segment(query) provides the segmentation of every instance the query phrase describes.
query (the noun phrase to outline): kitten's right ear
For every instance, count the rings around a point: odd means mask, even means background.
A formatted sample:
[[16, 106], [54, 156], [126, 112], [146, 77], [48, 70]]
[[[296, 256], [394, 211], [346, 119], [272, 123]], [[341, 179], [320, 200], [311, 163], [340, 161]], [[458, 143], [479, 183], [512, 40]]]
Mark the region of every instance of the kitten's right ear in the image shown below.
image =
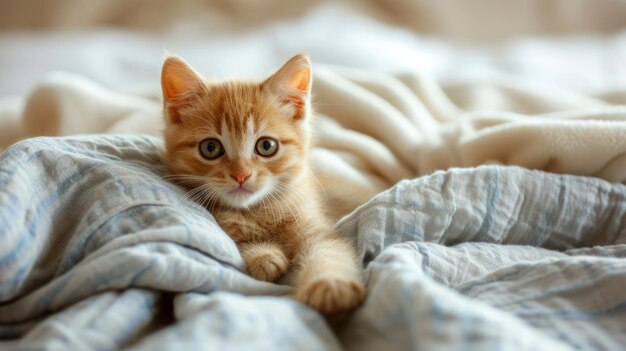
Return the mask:
[[162, 68], [161, 78], [161, 82], [165, 107], [168, 112], [171, 123], [182, 123], [178, 110], [189, 102], [202, 87], [202, 81], [199, 75], [182, 59], [176, 56], [168, 56], [165, 61]]

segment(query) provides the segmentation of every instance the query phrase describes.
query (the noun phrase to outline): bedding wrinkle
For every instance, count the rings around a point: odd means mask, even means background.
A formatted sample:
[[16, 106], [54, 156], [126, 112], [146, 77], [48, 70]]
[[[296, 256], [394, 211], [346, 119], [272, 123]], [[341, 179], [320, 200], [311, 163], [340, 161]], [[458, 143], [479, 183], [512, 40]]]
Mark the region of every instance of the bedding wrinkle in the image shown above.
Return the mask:
[[[552, 174], [508, 166], [484, 166], [472, 169], [453, 169], [411, 181], [403, 181], [393, 190], [382, 193], [338, 223], [338, 229], [356, 239], [362, 253], [377, 247], [373, 242], [378, 236], [381, 251], [368, 253], [373, 259], [367, 266], [371, 278], [375, 269], [393, 276], [391, 262], [404, 262], [416, 273], [412, 278], [426, 276], [434, 280], [414, 292], [447, 286], [457, 292], [457, 297], [475, 306], [479, 302], [511, 316], [533, 330], [542, 330], [542, 336], [555, 343], [554, 349], [618, 349], [626, 340], [620, 326], [626, 315], [622, 307], [626, 299], [623, 289], [626, 267], [622, 259], [611, 257], [623, 251], [618, 242], [623, 239], [623, 230], [602, 230], [606, 226], [618, 226], [625, 214], [623, 204], [626, 199], [624, 186], [592, 178]], [[405, 236], [412, 245], [387, 240], [394, 228], [372, 228], [368, 230], [354, 226], [360, 218], [371, 218], [373, 207], [386, 213], [379, 214], [387, 223], [400, 222], [405, 229], [407, 218], [412, 218], [412, 223], [421, 223], [425, 231], [424, 242], [415, 242], [415, 236]], [[448, 328], [455, 330], [455, 340], [465, 340], [468, 326], [460, 322], [469, 318], [495, 322], [494, 315], [476, 315], [467, 310], [450, 320], [459, 322], [458, 329], [448, 322]], [[486, 213], [491, 213], [492, 221], [488, 236], [479, 242], [473, 239], [484, 225]], [[415, 198], [434, 202], [431, 192], [438, 195], [437, 206], [415, 206]], [[466, 221], [467, 216], [456, 217], [463, 211], [482, 215], [478, 221]], [[497, 210], [489, 211], [494, 199], [495, 179], [499, 185]], [[362, 310], [354, 317], [372, 327], [371, 319]], [[439, 212], [436, 207], [444, 207], [451, 203], [460, 208], [451, 212]], [[533, 233], [539, 228], [551, 234], [542, 239]], [[462, 239], [458, 243], [450, 241], [450, 231]], [[366, 231], [368, 235], [368, 245], [358, 238]], [[364, 309], [378, 297], [374, 292]], [[505, 338], [506, 332], [499, 330], [498, 340]], [[431, 318], [434, 324], [437, 317], [426, 314], [421, 318]], [[529, 349], [540, 349], [546, 345], [534, 345]], [[448, 226], [442, 216], [452, 218]], [[492, 332], [503, 326], [492, 326]], [[473, 324], [470, 333], [477, 333]], [[385, 205], [392, 200], [396, 206]], [[481, 340], [494, 341], [491, 336]], [[438, 242], [444, 234], [447, 240]], [[525, 344], [518, 341], [515, 348]]]
[[[313, 92], [317, 121], [315, 127], [318, 140], [311, 161], [328, 196], [327, 204], [333, 217], [341, 218], [364, 202], [367, 197], [353, 194], [375, 194], [389, 188], [401, 179], [408, 179], [455, 167], [472, 167], [487, 163], [516, 165], [558, 173], [594, 176], [614, 182], [626, 181], [626, 137], [626, 110], [621, 106], [596, 98], [577, 98], [586, 95], [556, 89], [548, 90], [510, 79], [505, 84], [498, 80], [468, 83], [454, 87], [443, 86], [424, 71], [407, 69], [393, 74], [320, 64], [314, 72]], [[24, 120], [24, 135], [57, 135], [123, 132], [129, 134], [145, 133], [158, 136], [163, 126], [160, 102], [151, 99], [115, 93], [84, 78], [65, 73], [55, 75], [41, 83], [49, 92], [44, 99], [33, 98], [27, 101], [28, 118]], [[475, 90], [494, 90], [503, 98], [500, 106], [489, 100], [461, 99], [457, 96]], [[56, 106], [65, 106], [59, 114], [59, 125], [76, 127], [47, 130], [40, 122], [50, 118], [47, 113]], [[110, 155], [124, 154], [136, 158], [142, 158], [142, 150], [133, 153], [123, 149], [118, 140], [103, 149], [115, 149]], [[120, 129], [115, 126], [130, 120], [141, 121]], [[159, 159], [161, 155], [151, 154], [151, 164]], [[94, 109], [108, 104], [112, 108]]]
[[484, 242], [487, 235], [488, 235], [493, 223], [494, 211], [497, 211], [499, 198], [500, 186], [500, 179], [498, 171], [496, 170], [494, 177], [490, 185], [488, 199], [489, 202], [486, 208], [486, 212], [481, 226], [476, 234], [476, 239], [480, 242]]

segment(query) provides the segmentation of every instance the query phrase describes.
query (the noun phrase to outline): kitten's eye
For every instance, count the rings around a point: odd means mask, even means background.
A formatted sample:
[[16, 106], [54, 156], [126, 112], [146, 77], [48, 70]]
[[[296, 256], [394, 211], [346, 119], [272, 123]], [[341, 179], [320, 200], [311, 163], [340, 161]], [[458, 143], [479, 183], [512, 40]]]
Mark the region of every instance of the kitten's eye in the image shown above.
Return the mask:
[[263, 137], [258, 140], [256, 144], [256, 152], [260, 155], [265, 157], [269, 157], [274, 155], [277, 152], [278, 148], [278, 143], [275, 139], [267, 137]]
[[218, 158], [224, 154], [224, 150], [221, 143], [216, 139], [211, 138], [203, 140], [199, 144], [199, 150], [202, 156], [207, 159], [212, 160]]

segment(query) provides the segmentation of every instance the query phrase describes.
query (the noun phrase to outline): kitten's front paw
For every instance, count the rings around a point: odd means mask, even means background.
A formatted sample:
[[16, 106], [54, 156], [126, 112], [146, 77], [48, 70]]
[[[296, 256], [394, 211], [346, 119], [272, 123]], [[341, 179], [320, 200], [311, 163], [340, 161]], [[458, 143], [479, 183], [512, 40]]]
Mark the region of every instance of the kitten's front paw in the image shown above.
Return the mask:
[[271, 282], [275, 281], [287, 272], [289, 264], [288, 259], [282, 251], [278, 249], [269, 249], [265, 248], [264, 250], [256, 250], [245, 255], [245, 259], [248, 270], [251, 276], [257, 279]]
[[306, 284], [296, 292], [296, 298], [325, 314], [334, 314], [346, 311], [355, 307], [361, 303], [365, 298], [366, 294], [364, 286], [361, 282], [354, 280], [348, 280], [337, 278], [323, 278]]

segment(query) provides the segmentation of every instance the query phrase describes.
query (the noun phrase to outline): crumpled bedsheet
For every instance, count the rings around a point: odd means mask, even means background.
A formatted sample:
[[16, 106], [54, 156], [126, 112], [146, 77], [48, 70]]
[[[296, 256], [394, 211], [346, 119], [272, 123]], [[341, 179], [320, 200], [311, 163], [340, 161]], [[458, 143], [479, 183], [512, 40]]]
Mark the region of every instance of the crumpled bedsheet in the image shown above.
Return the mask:
[[160, 160], [161, 140], [149, 136], [108, 136], [27, 139], [9, 147], [0, 158], [0, 349], [102, 350], [123, 348], [141, 350], [170, 349], [269, 350], [292, 349], [401, 350], [410, 345], [417, 349], [516, 350], [620, 349], [626, 341], [626, 186], [595, 178], [552, 174], [510, 166], [485, 166], [436, 172], [431, 175], [401, 182], [370, 200], [339, 221], [337, 228], [354, 241], [364, 262], [369, 295], [364, 304], [353, 312], [328, 319], [290, 298], [293, 288], [254, 280], [249, 275], [233, 241], [218, 227], [210, 213], [185, 197], [186, 190], [162, 180], [166, 171]]

